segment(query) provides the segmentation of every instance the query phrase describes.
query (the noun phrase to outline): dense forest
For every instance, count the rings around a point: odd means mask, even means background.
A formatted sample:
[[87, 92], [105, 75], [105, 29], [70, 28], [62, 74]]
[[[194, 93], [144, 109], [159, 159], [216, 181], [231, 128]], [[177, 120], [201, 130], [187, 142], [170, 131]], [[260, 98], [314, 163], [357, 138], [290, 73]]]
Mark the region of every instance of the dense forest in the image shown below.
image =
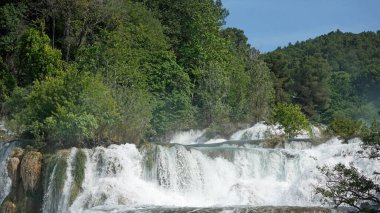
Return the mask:
[[375, 119], [379, 120], [380, 94], [380, 32], [364, 32], [359, 34], [345, 33], [338, 30], [322, 36], [302, 42], [298, 42], [291, 44], [284, 48], [280, 48], [263, 56], [265, 61], [275, 76], [274, 83], [276, 97], [276, 101], [294, 102], [300, 104], [304, 112], [313, 120], [317, 122], [329, 123], [334, 117], [346, 117], [351, 119], [364, 121], [368, 123]]
[[237, 122], [253, 122], [265, 119], [269, 116], [269, 107], [272, 103], [273, 92], [269, 69], [263, 61], [258, 59], [258, 51], [250, 47], [242, 30], [231, 28], [222, 28], [227, 12], [219, 1], [128, 1], [124, 0], [102, 1], [23, 1], [8, 3], [3, 1], [1, 7], [1, 92], [2, 112], [8, 119], [7, 126], [16, 134], [58, 144], [71, 145], [85, 141], [89, 143], [97, 143], [101, 141], [116, 143], [127, 141], [137, 143], [143, 139], [149, 139], [165, 135], [175, 130], [197, 127], [201, 128]]
[[311, 121], [328, 124], [335, 118], [340, 116], [368, 121], [379, 118], [380, 94], [380, 32], [367, 32], [359, 34], [345, 33], [338, 31], [310, 40], [293, 44], [263, 55], [250, 45], [242, 30], [223, 26], [228, 13], [220, 1], [206, 0], [112, 0], [108, 1], [88, 0], [20, 0], [16, 1], [1, 1], [0, 6], [0, 93], [1, 113], [7, 120], [7, 128], [20, 137], [35, 139], [37, 147], [48, 144], [59, 147], [76, 145], [89, 146], [107, 143], [139, 142], [143, 140], [155, 140], [169, 135], [176, 130], [208, 127], [214, 131], [224, 132], [242, 123], [252, 124], [272, 117], [272, 107], [284, 103], [298, 104]]

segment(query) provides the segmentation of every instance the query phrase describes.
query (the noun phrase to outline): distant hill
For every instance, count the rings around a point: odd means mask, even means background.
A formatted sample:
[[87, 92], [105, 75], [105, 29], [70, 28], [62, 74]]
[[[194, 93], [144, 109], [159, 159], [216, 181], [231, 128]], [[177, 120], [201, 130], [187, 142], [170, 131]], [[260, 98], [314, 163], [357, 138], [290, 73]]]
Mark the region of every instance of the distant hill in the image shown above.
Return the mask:
[[374, 32], [363, 32], [358, 34], [350, 33], [344, 33], [338, 30], [313, 39], [288, 45], [287, 47], [277, 49], [262, 56], [270, 68], [274, 76], [276, 95], [276, 101], [282, 101], [293, 102], [301, 104], [304, 112], [316, 121], [327, 122], [337, 116], [347, 116], [356, 119], [361, 119], [367, 121], [374, 119], [379, 119], [380, 99], [380, 31]]

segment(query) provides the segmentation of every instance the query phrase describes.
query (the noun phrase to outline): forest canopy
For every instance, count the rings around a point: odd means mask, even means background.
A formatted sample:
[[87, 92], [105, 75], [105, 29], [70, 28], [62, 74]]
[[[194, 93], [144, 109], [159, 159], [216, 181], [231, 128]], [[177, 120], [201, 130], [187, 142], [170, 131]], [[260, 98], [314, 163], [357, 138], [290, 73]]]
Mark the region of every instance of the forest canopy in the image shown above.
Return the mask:
[[156, 140], [164, 138], [179, 129], [202, 128], [210, 127], [216, 129], [241, 123], [251, 124], [261, 121], [268, 121], [272, 114], [272, 107], [283, 103], [292, 104], [314, 122], [329, 123], [336, 117], [347, 117], [367, 121], [379, 118], [380, 94], [380, 33], [370, 32], [355, 34], [337, 31], [264, 54], [253, 48], [242, 30], [224, 26], [228, 12], [219, 0], [110, 0], [106, 1], [90, 0], [86, 1], [60, 0], [1, 1], [0, 6], [0, 91], [1, 115], [7, 119], [7, 127], [19, 136], [38, 140], [42, 146], [88, 146], [113, 143], [138, 143], [144, 140]]

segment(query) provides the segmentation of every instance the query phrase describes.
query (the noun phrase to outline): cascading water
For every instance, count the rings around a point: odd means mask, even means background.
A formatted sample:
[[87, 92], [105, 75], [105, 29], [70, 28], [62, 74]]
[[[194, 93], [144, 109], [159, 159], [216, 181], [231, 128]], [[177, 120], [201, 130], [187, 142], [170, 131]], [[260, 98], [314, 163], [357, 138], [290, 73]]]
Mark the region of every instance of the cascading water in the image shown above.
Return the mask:
[[7, 168], [7, 166], [9, 155], [12, 150], [17, 144], [17, 142], [13, 142], [9, 143], [0, 142], [0, 190], [0, 205], [9, 193], [11, 188], [12, 182], [8, 175]]
[[[361, 158], [355, 159], [355, 155], [361, 148], [359, 139], [348, 144], [343, 144], [336, 138], [316, 147], [299, 149], [295, 146], [291, 149], [266, 149], [242, 142], [238, 146], [224, 143], [198, 146], [190, 145], [169, 144], [165, 145], [151, 144], [144, 145], [138, 150], [135, 145], [128, 144], [122, 145], [112, 145], [107, 148], [100, 147], [93, 149], [83, 150], [87, 157], [85, 169], [85, 176], [81, 192], [69, 208], [67, 202], [69, 191], [64, 189], [59, 201], [54, 201], [60, 205], [65, 202], [64, 208], [57, 206], [70, 212], [95, 211], [105, 210], [111, 208], [116, 209], [146, 207], [150, 206], [183, 207], [259, 206], [321, 206], [320, 199], [314, 192], [314, 186], [321, 184], [323, 179], [315, 167], [326, 165], [334, 165], [339, 162], [346, 164], [355, 160], [355, 166], [363, 170], [364, 174], [371, 175], [376, 168], [380, 168], [380, 162]], [[73, 158], [75, 150], [73, 148], [67, 160], [67, 165], [74, 164]], [[70, 185], [70, 165], [66, 171], [67, 176], [64, 188]], [[44, 213], [51, 208], [50, 201], [46, 199], [44, 205]], [[48, 188], [48, 194], [52, 189]]]
[[[48, 178], [48, 183], [45, 187], [45, 193], [43, 201], [43, 206], [42, 213], [49, 213], [58, 212], [63, 213], [68, 212], [72, 187], [73, 185], [73, 181], [74, 177], [73, 170], [76, 164], [75, 159], [76, 153], [77, 155], [78, 149], [76, 148], [72, 148], [69, 153], [59, 153], [57, 157], [56, 161], [51, 173]], [[61, 170], [62, 168], [66, 169], [64, 174], [59, 174], [57, 170]], [[64, 180], [63, 185], [59, 183]], [[64, 177], [60, 177], [60, 175], [64, 175]], [[64, 163], [61, 162], [64, 161]]]

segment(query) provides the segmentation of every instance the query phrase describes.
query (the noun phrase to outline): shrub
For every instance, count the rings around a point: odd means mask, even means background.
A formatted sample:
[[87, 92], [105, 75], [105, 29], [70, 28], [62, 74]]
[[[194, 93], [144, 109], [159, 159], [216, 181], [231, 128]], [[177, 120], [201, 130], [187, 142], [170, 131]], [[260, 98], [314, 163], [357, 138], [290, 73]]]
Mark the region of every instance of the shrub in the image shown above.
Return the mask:
[[309, 122], [305, 115], [302, 113], [301, 108], [297, 105], [284, 103], [280, 103], [278, 104], [277, 104], [272, 113], [272, 118], [275, 123], [279, 123], [284, 129], [285, 134], [289, 137], [293, 137], [300, 133], [302, 129], [307, 130], [309, 129]]
[[339, 117], [337, 117], [333, 119], [329, 126], [329, 127], [335, 134], [340, 136], [340, 137], [346, 141], [347, 140], [354, 137], [358, 136], [362, 125], [362, 122], [353, 120], [349, 118]]
[[38, 141], [42, 141], [44, 146], [47, 140], [54, 143], [49, 146], [65, 145], [63, 146], [80, 145], [83, 141], [92, 140], [99, 140], [104, 139], [110, 126], [118, 120], [118, 112], [116, 103], [112, 97], [110, 92], [104, 85], [100, 77], [89, 75], [85, 73], [77, 73], [74, 69], [70, 69], [65, 72], [55, 77], [48, 77], [42, 81], [35, 81], [30, 90], [26, 89], [16, 89], [12, 96], [6, 103], [7, 107], [11, 113], [11, 116], [8, 127], [12, 130], [21, 134], [30, 134]]

